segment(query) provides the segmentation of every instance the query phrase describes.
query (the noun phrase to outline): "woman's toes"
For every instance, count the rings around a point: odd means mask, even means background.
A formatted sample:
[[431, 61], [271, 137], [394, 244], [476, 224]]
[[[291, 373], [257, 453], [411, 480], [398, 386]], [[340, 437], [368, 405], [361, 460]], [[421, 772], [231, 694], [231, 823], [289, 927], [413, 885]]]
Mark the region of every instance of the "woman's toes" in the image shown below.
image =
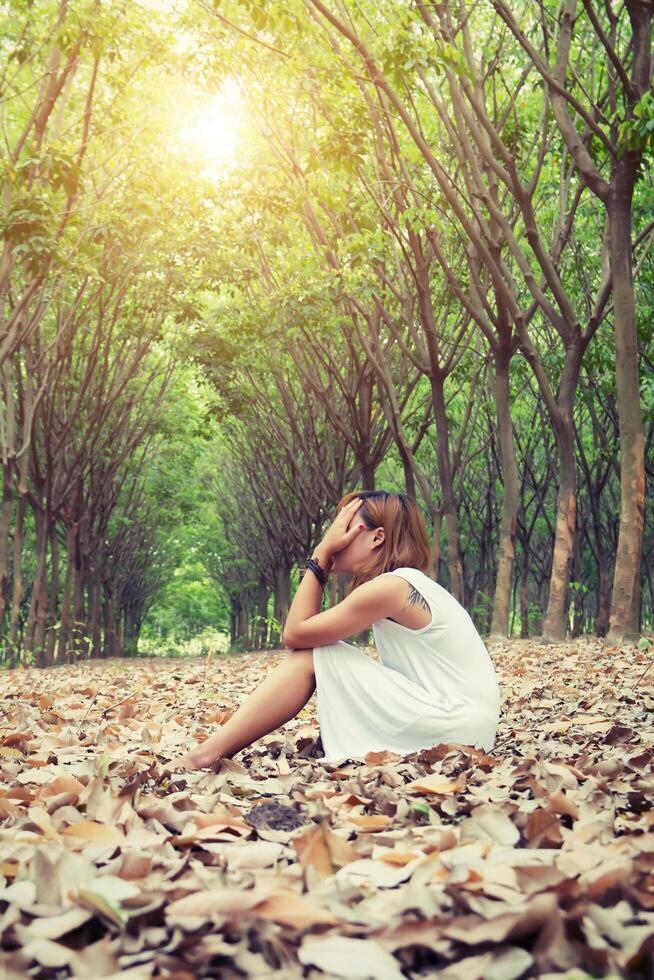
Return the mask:
[[215, 761], [215, 758], [210, 758], [199, 749], [195, 749], [188, 752], [176, 761], [178, 767], [187, 770], [193, 770], [206, 768], [210, 768]]

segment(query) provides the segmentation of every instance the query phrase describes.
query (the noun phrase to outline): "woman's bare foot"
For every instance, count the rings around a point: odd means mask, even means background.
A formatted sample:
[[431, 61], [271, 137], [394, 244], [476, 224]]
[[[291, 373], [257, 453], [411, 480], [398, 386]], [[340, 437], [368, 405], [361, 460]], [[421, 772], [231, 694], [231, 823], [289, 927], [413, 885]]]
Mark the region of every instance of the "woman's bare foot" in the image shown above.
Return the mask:
[[203, 749], [202, 744], [186, 753], [182, 756], [174, 760], [171, 765], [175, 768], [190, 771], [207, 768], [211, 768], [214, 763], [221, 757], [217, 756], [211, 756]]

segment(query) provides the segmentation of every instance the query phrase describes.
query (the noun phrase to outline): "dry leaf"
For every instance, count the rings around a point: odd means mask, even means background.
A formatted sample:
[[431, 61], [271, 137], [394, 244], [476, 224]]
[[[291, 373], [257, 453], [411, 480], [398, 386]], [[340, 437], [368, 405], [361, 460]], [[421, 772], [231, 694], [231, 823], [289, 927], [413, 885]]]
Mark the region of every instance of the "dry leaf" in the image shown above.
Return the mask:
[[338, 923], [338, 919], [313, 901], [287, 889], [279, 889], [270, 895], [252, 910], [257, 916], [270, 919], [297, 929], [304, 929], [317, 924], [325, 924], [334, 925]]
[[439, 774], [434, 773], [428, 776], [420, 778], [409, 783], [406, 788], [408, 792], [424, 794], [447, 795], [458, 793], [463, 789], [461, 783], [455, 780], [449, 780], [445, 779]]
[[334, 873], [334, 869], [326, 837], [327, 833], [326, 828], [322, 825], [312, 827], [303, 833], [294, 835], [292, 842], [303, 868], [312, 867], [320, 877], [326, 877]]
[[403, 980], [404, 976], [396, 959], [372, 940], [351, 938], [343, 936], [330, 936], [323, 939], [308, 939], [303, 942], [298, 952], [298, 958], [302, 964], [316, 966], [325, 973], [340, 977], [359, 978], [373, 977], [377, 980]]
[[75, 838], [79, 838], [90, 843], [108, 846], [119, 846], [125, 842], [125, 835], [115, 827], [88, 820], [82, 820], [66, 828], [63, 832], [64, 836]]

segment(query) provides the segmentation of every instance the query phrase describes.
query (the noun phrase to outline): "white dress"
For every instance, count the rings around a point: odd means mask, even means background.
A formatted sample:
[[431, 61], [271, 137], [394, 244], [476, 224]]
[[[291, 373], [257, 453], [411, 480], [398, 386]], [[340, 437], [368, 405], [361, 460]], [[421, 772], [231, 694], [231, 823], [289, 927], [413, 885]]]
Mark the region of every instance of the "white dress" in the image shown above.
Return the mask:
[[433, 620], [422, 629], [412, 629], [385, 617], [372, 624], [376, 649], [382, 662], [375, 661], [358, 647], [343, 640], [314, 648], [313, 657], [316, 681], [317, 713], [326, 762], [363, 756], [372, 751], [391, 750], [402, 755], [441, 743], [456, 742], [490, 751], [493, 746], [499, 718], [500, 692], [492, 660], [468, 613], [448, 591], [416, 567], [401, 567], [382, 575], [396, 574], [410, 582], [429, 604]]

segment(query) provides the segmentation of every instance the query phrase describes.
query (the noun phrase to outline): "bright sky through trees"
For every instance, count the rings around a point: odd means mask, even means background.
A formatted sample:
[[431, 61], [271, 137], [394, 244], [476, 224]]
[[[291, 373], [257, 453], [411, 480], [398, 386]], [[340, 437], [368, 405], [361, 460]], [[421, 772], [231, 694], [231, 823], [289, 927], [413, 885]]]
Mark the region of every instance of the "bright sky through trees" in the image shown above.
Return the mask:
[[236, 84], [229, 79], [218, 92], [206, 98], [195, 98], [180, 111], [175, 121], [174, 136], [177, 142], [177, 148], [184, 153], [193, 155], [202, 165], [202, 176], [216, 180], [235, 163], [242, 129], [243, 109]]

